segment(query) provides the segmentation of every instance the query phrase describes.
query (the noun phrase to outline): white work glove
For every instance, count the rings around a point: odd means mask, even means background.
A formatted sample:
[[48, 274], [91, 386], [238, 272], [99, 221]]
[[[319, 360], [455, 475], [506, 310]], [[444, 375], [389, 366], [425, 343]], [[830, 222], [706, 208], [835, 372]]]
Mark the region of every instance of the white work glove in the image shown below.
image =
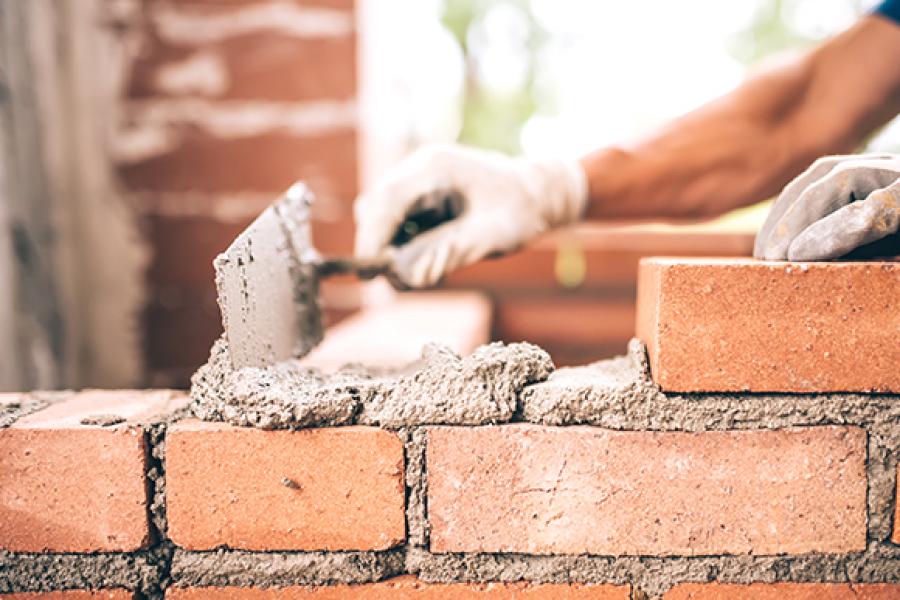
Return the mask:
[[865, 155], [831, 156], [818, 159], [803, 173], [786, 186], [773, 206], [755, 241], [753, 257], [772, 260], [814, 261], [834, 259], [845, 255], [857, 248], [900, 231], [900, 156], [885, 154]]
[[[395, 276], [405, 285], [419, 287], [434, 285], [448, 272], [486, 257], [511, 251], [548, 229], [577, 221], [582, 216], [587, 202], [587, 186], [585, 174], [578, 163], [559, 160], [531, 160], [523, 158], [511, 158], [499, 153], [453, 145], [435, 145], [422, 148], [403, 161], [371, 190], [357, 198], [355, 205], [357, 258], [365, 260], [389, 259]], [[456, 197], [462, 207], [459, 216], [420, 234], [400, 246], [390, 245], [399, 228], [434, 197], [449, 196]]]

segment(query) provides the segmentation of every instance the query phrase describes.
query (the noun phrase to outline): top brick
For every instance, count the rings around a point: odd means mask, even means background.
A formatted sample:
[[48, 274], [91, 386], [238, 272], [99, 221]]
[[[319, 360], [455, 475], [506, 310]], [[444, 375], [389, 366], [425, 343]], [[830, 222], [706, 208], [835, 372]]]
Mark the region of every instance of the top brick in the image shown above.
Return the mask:
[[637, 335], [647, 345], [653, 378], [664, 390], [681, 392], [728, 391], [774, 392], [900, 392], [900, 347], [896, 337], [900, 327], [900, 262], [783, 263], [738, 259], [651, 258], [642, 260], [639, 268]]

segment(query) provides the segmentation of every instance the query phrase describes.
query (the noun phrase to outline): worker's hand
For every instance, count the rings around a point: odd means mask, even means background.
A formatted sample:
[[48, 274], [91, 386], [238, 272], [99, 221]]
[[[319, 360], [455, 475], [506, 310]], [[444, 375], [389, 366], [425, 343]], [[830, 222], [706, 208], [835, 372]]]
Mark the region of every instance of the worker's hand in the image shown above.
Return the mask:
[[[508, 157], [499, 153], [451, 145], [437, 145], [423, 148], [407, 158], [370, 191], [360, 196], [355, 202], [356, 232], [356, 256], [361, 259], [390, 258], [395, 276], [404, 284], [414, 287], [433, 286], [448, 272], [488, 256], [512, 251], [543, 231], [579, 220], [587, 201], [586, 179], [580, 164], [554, 160], [542, 161]], [[458, 205], [456, 218], [415, 236], [400, 246], [391, 245], [399, 229], [408, 219], [434, 203], [433, 198], [455, 198]]]
[[884, 154], [833, 156], [819, 159], [785, 188], [775, 203], [755, 241], [754, 257], [772, 260], [814, 261], [838, 258], [861, 246], [878, 240], [900, 230], [900, 156]]

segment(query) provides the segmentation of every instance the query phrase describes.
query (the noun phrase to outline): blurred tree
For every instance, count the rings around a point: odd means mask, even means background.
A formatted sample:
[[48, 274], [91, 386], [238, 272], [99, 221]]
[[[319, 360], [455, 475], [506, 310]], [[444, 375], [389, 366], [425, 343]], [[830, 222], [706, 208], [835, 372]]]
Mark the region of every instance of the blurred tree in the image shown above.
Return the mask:
[[[546, 32], [536, 23], [527, 0], [443, 0], [441, 21], [460, 46], [464, 59], [465, 75], [462, 124], [458, 137], [458, 141], [475, 146], [495, 149], [512, 154], [522, 151], [519, 136], [522, 127], [538, 109], [535, 80], [537, 57], [547, 37]], [[491, 40], [484, 40], [485, 23], [490, 11], [503, 7], [519, 16], [514, 23], [507, 23], [511, 27], [524, 24], [523, 41], [524, 55], [517, 57], [524, 62], [524, 72], [519, 84], [510, 89], [495, 90], [482, 76], [482, 63], [485, 59], [484, 52]]]
[[[768, 57], [787, 50], [807, 47], [822, 39], [823, 35], [815, 36], [808, 35], [809, 28], [805, 28], [805, 32], [797, 26], [797, 22], [787, 16], [800, 13], [799, 9], [805, 4], [809, 4], [811, 0], [759, 0], [757, 9], [748, 26], [734, 35], [728, 49], [733, 56], [747, 65], [753, 65]], [[858, 16], [863, 12], [862, 0], [837, 0], [846, 5], [847, 10]], [[823, 34], [832, 34], [837, 32], [823, 32]]]

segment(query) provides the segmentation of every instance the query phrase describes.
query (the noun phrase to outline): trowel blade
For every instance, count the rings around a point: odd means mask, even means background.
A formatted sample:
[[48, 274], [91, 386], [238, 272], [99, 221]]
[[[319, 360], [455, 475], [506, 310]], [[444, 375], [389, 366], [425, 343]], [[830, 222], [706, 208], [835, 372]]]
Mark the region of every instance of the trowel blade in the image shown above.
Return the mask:
[[298, 182], [250, 224], [214, 262], [218, 300], [233, 368], [264, 367], [286, 359], [302, 357], [321, 341], [323, 332], [318, 300], [318, 285], [317, 266], [320, 260], [312, 245], [309, 211], [314, 197], [304, 184]]

